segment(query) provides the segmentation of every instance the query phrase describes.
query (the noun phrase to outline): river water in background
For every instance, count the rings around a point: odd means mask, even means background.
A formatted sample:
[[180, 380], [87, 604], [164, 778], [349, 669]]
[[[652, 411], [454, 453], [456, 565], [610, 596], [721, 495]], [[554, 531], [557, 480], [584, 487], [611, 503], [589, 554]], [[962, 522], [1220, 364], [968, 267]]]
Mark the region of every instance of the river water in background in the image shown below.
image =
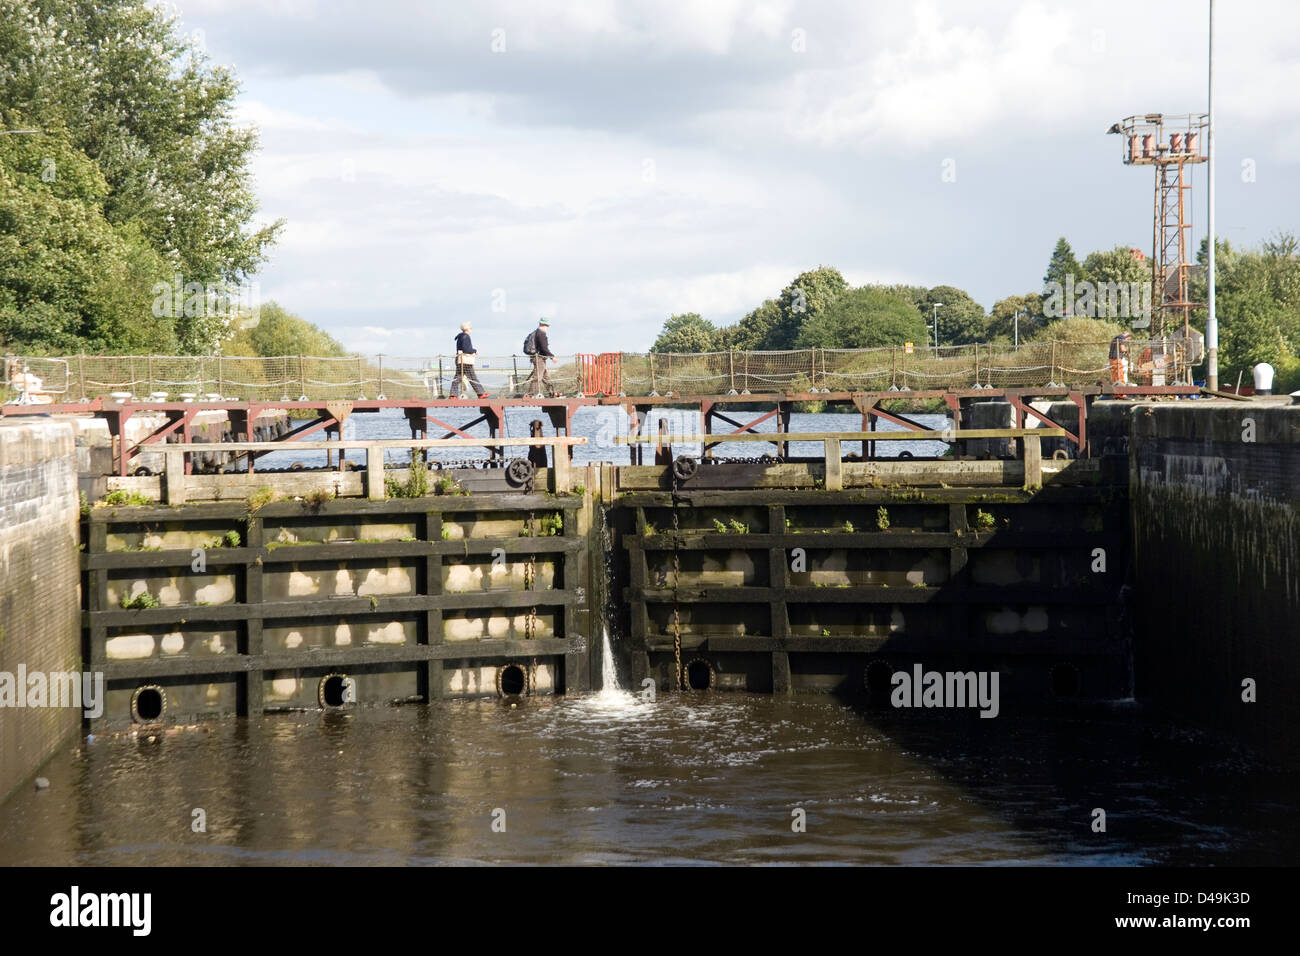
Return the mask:
[[[574, 446], [574, 463], [581, 466], [591, 462], [630, 463], [630, 448], [616, 443], [614, 438], [628, 435], [627, 415], [617, 406], [585, 406], [574, 413], [572, 435], [588, 438], [587, 444]], [[377, 413], [353, 414], [344, 425], [344, 439], [410, 439], [410, 429], [401, 409], [385, 409]], [[790, 422], [790, 431], [861, 431], [861, 415], [841, 413], [793, 413]], [[656, 435], [660, 418], [668, 420], [670, 434], [691, 435], [703, 433], [703, 421], [697, 409], [660, 409], [650, 413], [645, 434]], [[284, 469], [297, 462], [307, 467], [323, 467], [326, 462], [325, 451], [274, 452], [258, 459], [258, 469]], [[885, 441], [877, 444], [877, 457], [895, 457], [905, 452], [918, 457], [941, 455], [948, 446], [940, 441]], [[540, 417], [545, 423], [545, 435], [555, 432], [539, 409], [511, 406], [506, 413], [507, 436], [527, 436], [530, 422]], [[774, 444], [735, 442], [716, 445], [714, 455], [721, 457], [756, 457], [777, 452]], [[478, 448], [431, 449], [429, 458], [444, 462], [482, 461], [488, 457], [487, 450]], [[435, 416], [458, 429], [479, 416], [477, 409], [435, 409]], [[787, 456], [822, 458], [823, 448], [821, 442], [789, 442]], [[952, 421], [944, 415], [925, 414], [910, 416], [928, 427], [948, 427]], [[385, 460], [403, 468], [410, 458], [407, 448], [388, 449]], [[674, 454], [700, 455], [700, 443], [673, 445]], [[744, 424], [761, 416], [759, 412], [727, 412], [728, 416]], [[489, 437], [487, 422], [479, 422], [465, 430], [474, 437]], [[526, 446], [507, 446], [505, 458], [526, 457]], [[756, 432], [776, 432], [775, 417], [756, 425]], [[845, 442], [844, 454], [860, 452], [860, 443]], [[431, 423], [428, 437], [439, 438], [444, 431]], [[901, 426], [882, 421], [878, 426], [881, 430], [901, 430]], [[363, 463], [364, 454], [353, 451], [348, 455]], [[321, 440], [324, 434], [312, 434], [303, 440]], [[719, 421], [718, 430], [735, 430]]]
[[[1206, 738], [1144, 717], [1129, 704], [1045, 718], [1005, 712], [996, 721], [868, 710], [827, 695], [661, 694], [652, 703], [628, 692], [604, 692], [566, 698], [528, 698], [513, 707], [499, 700], [467, 700], [230, 720], [138, 736], [129, 732], [75, 741], [44, 768], [49, 790], [21, 789], [0, 811], [0, 864], [381, 864], [645, 862], [959, 864], [1241, 864], [1297, 862], [1296, 777], [1275, 773]], [[1096, 806], [1107, 811], [1107, 833], [1094, 833], [1089, 826]], [[191, 831], [193, 808], [206, 811], [207, 833]], [[794, 809], [806, 811], [806, 833], [791, 832]], [[506, 833], [493, 832], [494, 811], [504, 811]]]

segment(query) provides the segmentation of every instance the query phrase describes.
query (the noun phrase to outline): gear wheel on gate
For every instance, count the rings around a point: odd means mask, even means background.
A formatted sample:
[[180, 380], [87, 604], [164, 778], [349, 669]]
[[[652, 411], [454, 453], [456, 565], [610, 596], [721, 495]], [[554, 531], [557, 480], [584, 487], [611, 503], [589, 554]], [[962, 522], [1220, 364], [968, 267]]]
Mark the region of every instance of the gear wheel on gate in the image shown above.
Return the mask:
[[527, 459], [517, 458], [510, 461], [507, 470], [507, 478], [510, 483], [516, 486], [526, 485], [535, 473], [535, 466]]
[[699, 461], [689, 456], [679, 456], [673, 462], [671, 466], [673, 475], [679, 482], [684, 482], [695, 476], [699, 468]]

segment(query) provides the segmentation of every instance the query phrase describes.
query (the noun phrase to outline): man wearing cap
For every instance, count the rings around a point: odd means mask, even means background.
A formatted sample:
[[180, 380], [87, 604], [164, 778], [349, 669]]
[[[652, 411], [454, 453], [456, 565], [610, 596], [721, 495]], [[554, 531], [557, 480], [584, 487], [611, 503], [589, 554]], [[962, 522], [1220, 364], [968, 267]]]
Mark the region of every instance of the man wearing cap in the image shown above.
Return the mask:
[[546, 364], [547, 360], [554, 362], [559, 361], [549, 348], [548, 333], [550, 323], [548, 319], [540, 318], [538, 327], [529, 337], [534, 348], [530, 353], [533, 364], [533, 371], [529, 381], [529, 394], [550, 396], [552, 384], [547, 373]]
[[1109, 361], [1112, 384], [1127, 384], [1128, 372], [1128, 341], [1131, 337], [1131, 333], [1125, 331], [1114, 337], [1110, 344]]
[[477, 351], [473, 346], [470, 334], [472, 324], [467, 321], [460, 324], [460, 333], [455, 337], [456, 351], [456, 369], [450, 392], [450, 397], [457, 398], [462, 381], [466, 381], [480, 399], [486, 397], [485, 390], [476, 375], [474, 364]]

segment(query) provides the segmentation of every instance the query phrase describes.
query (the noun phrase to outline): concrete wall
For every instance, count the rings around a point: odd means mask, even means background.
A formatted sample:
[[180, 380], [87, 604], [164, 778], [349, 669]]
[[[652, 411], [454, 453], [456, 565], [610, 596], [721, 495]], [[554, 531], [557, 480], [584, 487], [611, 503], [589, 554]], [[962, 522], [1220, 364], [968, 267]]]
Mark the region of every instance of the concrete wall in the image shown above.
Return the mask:
[[[1300, 405], [1198, 401], [1134, 406], [1130, 424], [1131, 493], [1138, 620], [1135, 682], [1138, 695], [1242, 739], [1267, 754], [1288, 762], [1300, 759], [1300, 559]], [[1245, 680], [1256, 682], [1257, 702], [1242, 700]]]
[[[81, 670], [77, 470], [73, 426], [48, 419], [0, 421], [0, 672], [17, 676], [21, 664], [27, 673], [75, 672]], [[75, 707], [4, 707], [0, 708], [0, 801], [30, 776], [61, 743], [80, 728], [81, 710]]]

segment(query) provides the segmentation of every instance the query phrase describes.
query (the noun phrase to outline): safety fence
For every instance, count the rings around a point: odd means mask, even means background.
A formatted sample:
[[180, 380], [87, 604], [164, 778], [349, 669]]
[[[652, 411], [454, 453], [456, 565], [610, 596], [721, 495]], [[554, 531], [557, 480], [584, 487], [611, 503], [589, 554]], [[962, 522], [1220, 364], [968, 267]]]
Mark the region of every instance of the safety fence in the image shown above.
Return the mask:
[[[128, 356], [7, 357], [0, 385], [4, 402], [75, 402], [103, 397], [163, 401], [256, 401], [471, 398], [483, 393], [499, 397], [606, 395], [648, 396], [910, 390], [968, 387], [1029, 387], [1096, 384], [1110, 379], [1109, 343], [1040, 342], [1018, 346], [972, 345], [924, 349], [888, 348], [853, 350], [815, 349], [767, 352], [579, 354], [545, 364], [544, 381], [538, 382], [531, 356], [477, 356], [475, 366], [458, 369], [454, 357], [398, 358], [387, 356], [316, 357]], [[1161, 385], [1191, 383], [1191, 369], [1181, 343], [1169, 340], [1129, 343], [1128, 383]]]

